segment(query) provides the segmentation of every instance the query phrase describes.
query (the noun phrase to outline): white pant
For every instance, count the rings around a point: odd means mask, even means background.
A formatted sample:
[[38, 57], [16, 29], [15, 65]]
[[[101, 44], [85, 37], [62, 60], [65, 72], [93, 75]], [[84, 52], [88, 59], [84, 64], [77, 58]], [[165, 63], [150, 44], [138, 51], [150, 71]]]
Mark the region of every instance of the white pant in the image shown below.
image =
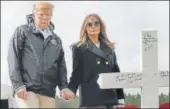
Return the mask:
[[28, 91], [27, 100], [24, 100], [20, 98], [15, 94], [15, 99], [18, 107], [21, 108], [56, 108], [56, 103], [54, 102], [56, 102], [54, 98], [49, 97], [42, 95], [34, 93], [35, 92]]

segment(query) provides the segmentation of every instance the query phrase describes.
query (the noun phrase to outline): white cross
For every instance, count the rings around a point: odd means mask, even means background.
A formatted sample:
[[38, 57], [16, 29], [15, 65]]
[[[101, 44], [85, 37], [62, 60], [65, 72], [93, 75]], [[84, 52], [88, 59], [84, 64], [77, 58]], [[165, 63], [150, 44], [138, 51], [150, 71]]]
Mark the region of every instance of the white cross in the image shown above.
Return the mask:
[[141, 96], [141, 108], [159, 108], [159, 87], [169, 87], [169, 71], [158, 71], [158, 51], [157, 40], [158, 42], [157, 35], [157, 31], [152, 29], [148, 29], [143, 31], [142, 30], [141, 45], [142, 45], [141, 52], [142, 53], [141, 58], [142, 61], [141, 62], [142, 72], [130, 73], [131, 72], [112, 73], [104, 73], [100, 74], [98, 81], [100, 88], [104, 89], [117, 88], [135, 88], [140, 87], [142, 91]]

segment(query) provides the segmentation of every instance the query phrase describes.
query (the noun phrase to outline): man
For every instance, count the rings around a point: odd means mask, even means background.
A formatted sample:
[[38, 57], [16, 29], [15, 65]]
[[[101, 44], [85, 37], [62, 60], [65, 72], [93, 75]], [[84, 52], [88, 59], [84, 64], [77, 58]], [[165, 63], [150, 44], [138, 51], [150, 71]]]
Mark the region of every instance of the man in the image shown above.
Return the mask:
[[8, 54], [8, 58], [10, 77], [13, 86], [15, 99], [19, 108], [55, 108], [55, 97], [56, 91], [55, 89], [57, 85], [60, 90], [60, 94], [64, 99], [67, 96], [75, 96], [67, 87], [68, 84], [67, 79], [67, 73], [65, 61], [63, 48], [61, 39], [53, 32], [55, 26], [51, 22], [52, 15], [54, 6], [50, 3], [46, 2], [40, 2], [35, 4], [33, 10], [33, 14], [27, 15], [27, 24], [19, 26], [16, 30], [11, 40]]

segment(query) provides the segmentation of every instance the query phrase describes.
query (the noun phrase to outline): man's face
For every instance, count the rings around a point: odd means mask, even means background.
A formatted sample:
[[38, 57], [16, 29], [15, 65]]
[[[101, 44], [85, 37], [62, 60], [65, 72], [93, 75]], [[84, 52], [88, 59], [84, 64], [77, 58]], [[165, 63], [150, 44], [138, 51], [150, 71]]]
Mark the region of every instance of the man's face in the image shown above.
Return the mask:
[[36, 26], [42, 29], [46, 29], [48, 26], [51, 20], [52, 14], [52, 10], [48, 9], [37, 9], [34, 14], [34, 18]]

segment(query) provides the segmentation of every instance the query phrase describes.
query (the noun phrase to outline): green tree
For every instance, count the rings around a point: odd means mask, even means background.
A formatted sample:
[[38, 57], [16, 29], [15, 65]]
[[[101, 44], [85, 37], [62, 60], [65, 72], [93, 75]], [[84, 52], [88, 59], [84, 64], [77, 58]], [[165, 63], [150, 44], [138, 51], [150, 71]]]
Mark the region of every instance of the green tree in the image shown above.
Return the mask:
[[159, 95], [159, 104], [167, 103], [170, 102], [169, 97], [169, 95], [166, 95], [162, 93]]

